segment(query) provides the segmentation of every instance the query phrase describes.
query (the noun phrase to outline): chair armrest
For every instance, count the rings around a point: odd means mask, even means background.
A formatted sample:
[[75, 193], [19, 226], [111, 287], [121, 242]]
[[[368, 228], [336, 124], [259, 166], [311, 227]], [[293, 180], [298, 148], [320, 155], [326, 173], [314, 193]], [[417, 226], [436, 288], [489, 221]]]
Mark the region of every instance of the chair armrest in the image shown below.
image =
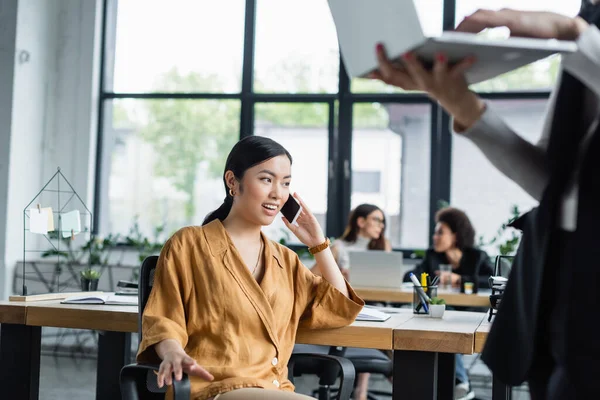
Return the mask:
[[[123, 400], [138, 400], [144, 398], [144, 395], [139, 393], [138, 388], [147, 388], [148, 372], [159, 371], [159, 365], [141, 364], [132, 364], [122, 367], [120, 374], [120, 387]], [[190, 400], [191, 392], [188, 375], [184, 373], [180, 381], [173, 379], [173, 386], [174, 400]], [[163, 393], [167, 388], [160, 389]]]
[[307, 358], [318, 359], [322, 361], [324, 365], [321, 371], [319, 385], [325, 385], [332, 386], [335, 382], [339, 374], [340, 377], [340, 384], [337, 398], [340, 400], [349, 400], [352, 392], [354, 388], [355, 372], [354, 366], [351, 361], [343, 357], [323, 354], [309, 353], [296, 353], [291, 356], [288, 368], [293, 372], [293, 364], [298, 360], [302, 358]]

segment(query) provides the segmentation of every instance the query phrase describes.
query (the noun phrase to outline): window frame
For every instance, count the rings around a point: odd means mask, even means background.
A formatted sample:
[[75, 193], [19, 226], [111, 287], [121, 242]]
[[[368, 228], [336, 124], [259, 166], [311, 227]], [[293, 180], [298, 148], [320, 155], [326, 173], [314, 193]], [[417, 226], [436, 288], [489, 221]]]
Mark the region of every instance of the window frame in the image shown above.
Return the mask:
[[[240, 101], [240, 138], [252, 135], [254, 131], [254, 110], [257, 103], [320, 103], [328, 105], [329, 164], [328, 173], [327, 236], [337, 238], [343, 231], [350, 211], [352, 156], [352, 125], [354, 104], [371, 102], [409, 104], [428, 104], [431, 108], [431, 150], [429, 209], [429, 246], [435, 225], [434, 217], [439, 201], [449, 202], [451, 186], [452, 135], [450, 129], [451, 119], [438, 104], [422, 93], [353, 93], [350, 89], [350, 80], [340, 58], [339, 63], [339, 82], [338, 93], [291, 94], [281, 93], [254, 93], [253, 88], [256, 32], [255, 34], [257, 0], [246, 0], [245, 4], [242, 75], [241, 91], [237, 93], [170, 93], [166, 92], [126, 93], [105, 90], [106, 83], [113, 78], [107, 75], [107, 62], [114, 63], [114, 48], [116, 41], [116, 15], [119, 0], [103, 0], [103, 8], [100, 46], [99, 91], [94, 206], [94, 228], [97, 234], [102, 222], [100, 193], [107, 178], [106, 159], [107, 155], [103, 154], [103, 134], [106, 102], [117, 99], [235, 99]], [[548, 99], [550, 91], [512, 91], [502, 92], [478, 93], [482, 98], [510, 100], [531, 99]], [[456, 12], [456, 0], [443, 0], [443, 30], [453, 29]], [[414, 249], [396, 248], [404, 252], [406, 258], [411, 258]]]

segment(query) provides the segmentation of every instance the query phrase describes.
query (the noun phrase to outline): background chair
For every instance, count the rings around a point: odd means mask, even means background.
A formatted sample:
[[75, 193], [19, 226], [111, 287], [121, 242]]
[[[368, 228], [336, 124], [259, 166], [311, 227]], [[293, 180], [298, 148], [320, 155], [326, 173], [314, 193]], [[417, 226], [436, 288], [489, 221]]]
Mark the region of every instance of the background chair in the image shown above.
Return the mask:
[[[324, 390], [320, 394], [319, 400], [327, 400], [331, 398], [329, 389], [340, 376], [340, 385], [336, 398], [340, 400], [349, 400], [353, 387], [355, 374], [353, 364], [348, 360], [339, 356], [324, 354], [316, 354], [298, 353], [293, 354], [288, 365], [290, 379], [293, 379], [295, 365], [305, 359], [317, 360], [321, 363], [320, 378], [320, 383]], [[163, 399], [167, 387], [158, 388], [154, 371], [158, 371], [160, 365], [136, 364], [131, 364], [123, 367], [120, 374], [120, 387], [123, 400], [152, 399]], [[138, 324], [139, 342], [142, 342], [142, 315], [152, 288], [156, 266], [158, 260], [158, 256], [150, 256], [145, 259], [142, 264], [139, 277], [139, 288], [138, 301], [139, 309]], [[173, 380], [174, 400], [190, 400], [190, 385], [188, 376], [184, 373], [181, 381]]]
[[[319, 354], [325, 354], [338, 356], [342, 356], [353, 364], [356, 374], [362, 373], [381, 374], [387, 378], [392, 375], [393, 366], [393, 362], [387, 355], [380, 351], [375, 349], [351, 348], [322, 346], [314, 345], [296, 345], [294, 349], [294, 354], [304, 353]], [[305, 375], [319, 375], [323, 369], [323, 366], [319, 359], [307, 357], [296, 363], [294, 374], [296, 376]], [[379, 396], [392, 396], [392, 392], [387, 392], [369, 389], [367, 393], [368, 399], [375, 400]], [[313, 392], [313, 395], [319, 394], [319, 398], [322, 398], [323, 385], [320, 380], [319, 388]], [[330, 395], [336, 393], [337, 389], [328, 388]]]

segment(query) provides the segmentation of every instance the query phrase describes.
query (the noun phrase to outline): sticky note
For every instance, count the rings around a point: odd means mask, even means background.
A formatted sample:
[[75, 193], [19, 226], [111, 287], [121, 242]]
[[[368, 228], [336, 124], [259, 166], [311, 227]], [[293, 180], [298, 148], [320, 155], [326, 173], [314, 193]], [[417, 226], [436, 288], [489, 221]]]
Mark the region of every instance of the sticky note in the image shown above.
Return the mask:
[[51, 207], [45, 207], [47, 208], [42, 208], [42, 211], [46, 210], [47, 214], [47, 232], [51, 232], [55, 230], [54, 225], [53, 211]]
[[29, 228], [30, 232], [38, 234], [48, 234], [48, 209], [41, 209], [33, 208], [29, 210], [30, 221], [29, 219]]
[[77, 234], [81, 232], [80, 214], [79, 210], [75, 210], [70, 212], [60, 214], [61, 227], [62, 237], [67, 238]]

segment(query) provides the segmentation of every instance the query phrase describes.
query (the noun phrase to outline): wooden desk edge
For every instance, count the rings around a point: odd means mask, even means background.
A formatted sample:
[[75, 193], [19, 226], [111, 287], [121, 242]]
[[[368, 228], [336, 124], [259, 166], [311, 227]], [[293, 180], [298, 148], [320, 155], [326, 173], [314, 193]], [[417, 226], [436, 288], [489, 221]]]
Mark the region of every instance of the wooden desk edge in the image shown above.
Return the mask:
[[4, 323], [7, 324], [18, 324], [25, 325], [27, 317], [27, 307], [22, 303], [14, 305], [6, 304], [0, 304], [0, 324]]
[[[482, 320], [475, 333], [474, 353], [482, 353], [489, 331], [489, 327], [491, 327], [491, 323], [487, 319], [488, 317], [486, 313], [486, 317]], [[483, 325], [488, 325], [488, 330], [481, 330]]]

